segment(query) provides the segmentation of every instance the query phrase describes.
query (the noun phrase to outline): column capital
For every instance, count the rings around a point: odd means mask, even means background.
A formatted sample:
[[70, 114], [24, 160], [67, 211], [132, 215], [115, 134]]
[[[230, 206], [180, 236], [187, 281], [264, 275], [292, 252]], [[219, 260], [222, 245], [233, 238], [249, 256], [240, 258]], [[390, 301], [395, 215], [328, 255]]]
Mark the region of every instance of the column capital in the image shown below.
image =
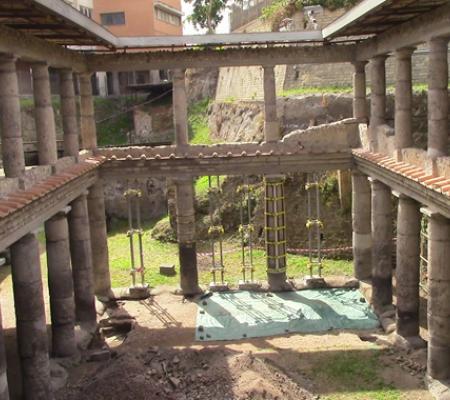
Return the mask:
[[184, 80], [185, 78], [186, 69], [176, 69], [172, 70], [172, 75], [173, 79], [179, 79]]
[[412, 203], [417, 203], [417, 201], [409, 196], [401, 192], [396, 190], [392, 190], [392, 195], [400, 200], [404, 201], [408, 201]]
[[416, 47], [405, 47], [403, 48], [398, 49], [395, 51], [395, 55], [397, 59], [409, 59], [412, 55], [416, 49]]
[[429, 218], [432, 218], [440, 220], [448, 220], [445, 216], [434, 210], [428, 207], [421, 207], [420, 210], [420, 212], [424, 215]]
[[429, 50], [432, 51], [448, 51], [448, 45], [450, 38], [448, 37], [437, 37], [430, 39], [428, 43], [430, 48]]
[[40, 61], [34, 61], [30, 63], [30, 64], [32, 68], [37, 67], [47, 67], [48, 69], [49, 65], [47, 61], [42, 61], [38, 60]]
[[368, 61], [366, 60], [362, 61], [356, 61], [352, 62], [352, 64], [354, 67], [356, 73], [361, 73], [365, 72], [365, 67], [368, 63]]
[[19, 59], [18, 58], [15, 54], [11, 53], [0, 53], [0, 63], [3, 62], [15, 62]]
[[389, 56], [388, 54], [381, 54], [383, 55], [378, 55], [371, 58], [369, 61], [372, 63], [378, 64], [379, 63], [384, 63]]
[[265, 64], [261, 66], [263, 69], [264, 70], [269, 69], [267, 70], [273, 69], [275, 68], [275, 64]]

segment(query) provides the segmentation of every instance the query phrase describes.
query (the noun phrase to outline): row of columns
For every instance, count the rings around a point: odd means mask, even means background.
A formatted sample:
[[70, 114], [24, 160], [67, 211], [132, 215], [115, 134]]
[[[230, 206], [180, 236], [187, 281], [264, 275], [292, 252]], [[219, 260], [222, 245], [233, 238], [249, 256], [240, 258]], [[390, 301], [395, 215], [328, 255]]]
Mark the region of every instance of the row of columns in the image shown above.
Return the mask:
[[[283, 197], [283, 176], [266, 176], [266, 239], [267, 269], [268, 282], [271, 290], [279, 291], [287, 289], [286, 260], [286, 246], [285, 207]], [[180, 285], [184, 295], [193, 295], [199, 292], [195, 237], [194, 185], [191, 178], [173, 179], [176, 197], [177, 232], [179, 251], [180, 273]], [[187, 118], [187, 102], [184, 70], [173, 70], [173, 109], [175, 133], [175, 142], [179, 149], [189, 145]], [[274, 65], [263, 66], [265, 118], [264, 130], [266, 142], [274, 142], [280, 140], [280, 131], [277, 113]], [[272, 214], [274, 209], [278, 215]]]
[[[74, 327], [76, 323], [85, 329], [93, 329], [96, 325], [95, 295], [107, 298], [111, 295], [103, 188], [101, 182], [97, 182], [87, 193], [78, 197], [64, 209], [56, 212], [54, 216], [45, 222], [45, 228], [52, 339], [51, 351], [55, 357], [66, 357], [74, 355], [77, 350]], [[35, 233], [29, 233], [11, 246], [12, 278], [16, 316], [17, 338], [22, 376], [23, 395], [25, 399], [51, 399], [49, 353], [40, 261], [39, 243]], [[25, 166], [21, 124], [21, 116], [16, 67], [16, 59], [9, 55], [0, 55], [0, 112], [3, 166], [6, 178], [23, 178]], [[48, 65], [44, 63], [32, 63], [35, 112], [39, 164], [54, 166], [57, 162], [56, 132], [50, 85]], [[66, 69], [60, 71], [61, 112], [64, 135], [64, 155], [74, 157], [78, 162], [80, 136], [79, 132], [73, 72]], [[96, 132], [90, 75], [80, 75], [81, 134], [83, 148], [93, 151], [96, 147]], [[0, 330], [0, 400], [8, 398], [7, 380], [4, 374], [6, 362]]]
[[[428, 209], [421, 208], [419, 203], [403, 193], [394, 193], [398, 198], [397, 218], [396, 277], [396, 331], [399, 336], [409, 339], [419, 337], [420, 277], [420, 237], [422, 213], [428, 218], [428, 304], [427, 313], [429, 338], [428, 345], [428, 375], [436, 379], [450, 379], [450, 272], [448, 265], [450, 254], [450, 220]], [[359, 279], [372, 279], [372, 301], [375, 308], [381, 310], [392, 303], [393, 251], [393, 205], [391, 189], [382, 182], [368, 177], [356, 170], [352, 175], [353, 201], [352, 205], [353, 237], [355, 276]], [[428, 114], [428, 157], [432, 166], [437, 157], [448, 156], [448, 39], [438, 38], [429, 41]], [[412, 125], [412, 67], [411, 58], [415, 48], [405, 48], [395, 51], [396, 67], [395, 106], [395, 158], [400, 161], [402, 157], [402, 149], [413, 146]], [[371, 98], [369, 133], [369, 146], [371, 151], [382, 151], [378, 146], [377, 127], [386, 123], [386, 93], [385, 54], [370, 60]], [[368, 119], [366, 95], [365, 62], [356, 62], [354, 66], [354, 118]], [[435, 174], [434, 165], [429, 173]]]

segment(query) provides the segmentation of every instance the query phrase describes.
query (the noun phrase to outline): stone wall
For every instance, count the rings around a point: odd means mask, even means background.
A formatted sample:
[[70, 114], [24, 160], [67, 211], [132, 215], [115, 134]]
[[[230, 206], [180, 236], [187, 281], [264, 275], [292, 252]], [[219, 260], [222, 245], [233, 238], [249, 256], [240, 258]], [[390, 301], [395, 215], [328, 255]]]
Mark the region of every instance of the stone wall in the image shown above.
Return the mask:
[[[279, 98], [277, 102], [277, 113], [280, 121], [281, 131], [283, 135], [299, 129], [305, 129], [312, 126], [339, 121], [352, 116], [352, 97], [348, 95], [312, 95], [306, 96]], [[263, 140], [263, 128], [264, 124], [263, 105], [262, 101], [247, 102], [237, 102], [212, 103], [208, 112], [210, 132], [214, 138], [228, 142], [245, 141], [254, 141]]]
[[[279, 118], [282, 136], [299, 129], [305, 129], [309, 127], [339, 121], [343, 119], [352, 117], [352, 96], [348, 94], [340, 95], [327, 94], [323, 95], [308, 95], [292, 97], [277, 98], [277, 113]], [[208, 121], [211, 134], [215, 139], [226, 142], [249, 141], [262, 141], [264, 136], [263, 132], [264, 118], [262, 100], [251, 101], [213, 102], [208, 111]], [[414, 93], [413, 100], [413, 134], [415, 145], [420, 148], [426, 148], [427, 116], [427, 93], [423, 91]], [[387, 124], [394, 127], [394, 110], [395, 106], [393, 94], [388, 94], [387, 99]]]
[[141, 214], [142, 220], [151, 220], [159, 218], [163, 216], [167, 213], [166, 186], [165, 179], [157, 179], [153, 178], [143, 179], [134, 179], [131, 177], [128, 179], [117, 179], [105, 182], [105, 202], [106, 212], [109, 218], [128, 219], [128, 208], [126, 199], [123, 195], [125, 191], [131, 188], [140, 190], [142, 194], [141, 201]]
[[132, 144], [155, 144], [172, 142], [174, 138], [174, 131], [172, 106], [170, 102], [165, 102], [167, 103], [144, 106], [138, 106], [134, 108], [133, 113], [134, 130], [130, 137]]
[[[276, 67], [276, 74], [277, 92], [280, 93], [285, 90], [301, 87], [352, 86], [352, 79], [353, 67], [347, 63], [339, 64], [301, 64]], [[237, 100], [263, 100], [262, 77], [262, 67], [229, 67], [220, 69], [216, 95], [216, 101]], [[413, 56], [413, 82], [417, 84], [427, 83], [428, 67], [428, 51], [426, 47], [420, 45]], [[235, 30], [238, 32], [261, 32], [270, 30], [269, 24], [257, 19]], [[333, 11], [324, 10], [323, 14], [317, 16], [318, 23], [321, 28], [327, 25], [346, 11], [341, 9]], [[387, 83], [392, 86], [395, 82], [395, 57], [389, 57], [386, 62]], [[304, 20], [303, 13], [299, 12], [293, 16], [293, 31], [304, 30]], [[366, 66], [367, 83], [370, 87], [369, 70]]]

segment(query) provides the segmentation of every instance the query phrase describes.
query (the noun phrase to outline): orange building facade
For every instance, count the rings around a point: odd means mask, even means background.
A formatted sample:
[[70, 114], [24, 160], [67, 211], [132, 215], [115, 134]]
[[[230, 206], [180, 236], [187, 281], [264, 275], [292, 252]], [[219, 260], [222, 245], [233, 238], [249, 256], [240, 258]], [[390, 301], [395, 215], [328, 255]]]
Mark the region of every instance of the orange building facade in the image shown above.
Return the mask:
[[[171, 35], [182, 35], [182, 21], [181, 0], [94, 0], [92, 18], [97, 22], [105, 27], [115, 35], [119, 37], [154, 36]], [[165, 71], [151, 70], [153, 71], [138, 71], [123, 73], [119, 72], [109, 73], [111, 72], [98, 73], [96, 82], [97, 86], [96, 92], [102, 95], [113, 95], [126, 94], [138, 91], [144, 91], [148, 89], [148, 85], [157, 85], [169, 81], [169, 74]]]
[[94, 0], [93, 19], [104, 26], [117, 36], [127, 37], [136, 36], [171, 35], [182, 35], [182, 23], [181, 0], [176, 0]]

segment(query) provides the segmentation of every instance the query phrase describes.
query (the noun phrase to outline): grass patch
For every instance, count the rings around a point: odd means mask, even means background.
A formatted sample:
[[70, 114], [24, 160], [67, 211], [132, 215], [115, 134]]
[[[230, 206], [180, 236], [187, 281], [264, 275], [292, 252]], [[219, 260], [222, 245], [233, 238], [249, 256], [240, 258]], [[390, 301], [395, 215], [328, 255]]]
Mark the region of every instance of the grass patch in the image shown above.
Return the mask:
[[[165, 285], [177, 286], [179, 282], [179, 276], [166, 277], [159, 274], [159, 265], [164, 264], [174, 264], [178, 267], [178, 247], [176, 243], [162, 243], [152, 238], [150, 233], [155, 223], [147, 223], [144, 227], [145, 234], [143, 238], [144, 258], [146, 270], [146, 282], [152, 286]], [[127, 286], [131, 283], [130, 270], [131, 266], [129, 254], [129, 240], [126, 235], [128, 227], [126, 221], [117, 221], [108, 236], [111, 278], [113, 288]], [[237, 238], [231, 237], [224, 242], [224, 249], [226, 280], [232, 284], [236, 284], [241, 278], [241, 249]], [[324, 260], [324, 275], [352, 275], [352, 262], [341, 260]], [[293, 277], [299, 277], [308, 273], [308, 259], [302, 256], [294, 255], [288, 255], [288, 276]], [[255, 249], [254, 254], [255, 279], [266, 279], [266, 271], [265, 252], [260, 249]], [[211, 275], [209, 270], [210, 262], [210, 257], [202, 254], [199, 258], [199, 279], [201, 284], [208, 284], [211, 280]], [[206, 242], [197, 242], [198, 253], [210, 252], [210, 244]]]
[[188, 123], [190, 142], [192, 144], [212, 144], [213, 142], [210, 136], [210, 132], [208, 124], [208, 115], [207, 113], [210, 102], [210, 99], [205, 99], [195, 103], [189, 107], [188, 114]]
[[328, 392], [332, 393], [320, 397], [327, 400], [345, 400], [349, 399], [356, 400], [400, 400], [402, 397], [400, 391], [393, 387], [386, 384], [380, 374], [382, 367], [379, 359], [381, 354], [378, 350], [372, 350], [366, 354], [347, 352], [343, 352], [337, 355], [333, 355], [325, 360], [321, 360], [318, 364], [313, 367], [312, 372], [319, 380], [326, 382]]
[[351, 86], [324, 86], [322, 87], [302, 87], [294, 88], [283, 90], [277, 95], [280, 97], [287, 97], [304, 95], [323, 94], [348, 94], [352, 93], [353, 89]]

